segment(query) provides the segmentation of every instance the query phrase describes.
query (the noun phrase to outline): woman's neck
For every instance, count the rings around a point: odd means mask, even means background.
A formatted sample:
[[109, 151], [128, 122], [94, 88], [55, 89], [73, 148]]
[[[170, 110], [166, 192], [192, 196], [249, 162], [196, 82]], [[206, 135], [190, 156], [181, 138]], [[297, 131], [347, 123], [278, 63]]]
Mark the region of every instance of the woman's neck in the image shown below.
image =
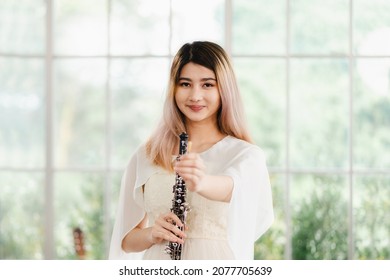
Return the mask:
[[225, 137], [226, 135], [220, 132], [216, 124], [214, 125], [195, 124], [187, 125], [187, 132], [189, 135], [189, 141], [191, 141], [192, 146], [191, 151], [198, 153], [205, 151]]

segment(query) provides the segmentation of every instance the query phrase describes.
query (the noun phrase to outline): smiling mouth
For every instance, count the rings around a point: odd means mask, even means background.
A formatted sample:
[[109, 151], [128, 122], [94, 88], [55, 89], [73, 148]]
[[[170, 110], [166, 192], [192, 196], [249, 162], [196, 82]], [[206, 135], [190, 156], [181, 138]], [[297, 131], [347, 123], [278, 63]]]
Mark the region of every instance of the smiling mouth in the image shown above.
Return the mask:
[[197, 112], [203, 109], [205, 106], [197, 105], [188, 105], [188, 106], [192, 111]]

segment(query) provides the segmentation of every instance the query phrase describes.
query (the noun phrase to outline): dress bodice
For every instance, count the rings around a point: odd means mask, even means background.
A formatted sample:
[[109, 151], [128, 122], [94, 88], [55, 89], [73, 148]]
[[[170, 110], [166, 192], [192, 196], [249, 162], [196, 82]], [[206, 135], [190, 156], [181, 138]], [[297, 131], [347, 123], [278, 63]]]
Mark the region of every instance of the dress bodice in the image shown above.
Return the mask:
[[[227, 222], [228, 208], [229, 204], [224, 202], [213, 201], [205, 198], [196, 193], [187, 191], [187, 199], [190, 209], [186, 219], [186, 224], [189, 228], [186, 232], [188, 238], [200, 238], [226, 240], [227, 238]], [[173, 191], [173, 186], [175, 183], [175, 175], [161, 170], [160, 172], [153, 174], [145, 184], [144, 193], [144, 207], [149, 219], [149, 224], [153, 224], [160, 214], [169, 212], [172, 205]]]

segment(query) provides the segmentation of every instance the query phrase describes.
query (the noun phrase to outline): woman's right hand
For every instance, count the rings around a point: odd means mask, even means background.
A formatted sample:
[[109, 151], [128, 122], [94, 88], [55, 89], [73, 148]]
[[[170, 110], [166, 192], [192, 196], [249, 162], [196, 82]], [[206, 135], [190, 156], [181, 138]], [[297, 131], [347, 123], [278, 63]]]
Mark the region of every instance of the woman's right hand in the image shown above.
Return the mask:
[[158, 217], [154, 224], [151, 228], [150, 234], [151, 242], [154, 244], [160, 243], [164, 241], [176, 242], [181, 244], [185, 243], [183, 239], [187, 236], [183, 231], [178, 228], [183, 226], [183, 225], [179, 218], [172, 212], [167, 212], [169, 213], [162, 214]]

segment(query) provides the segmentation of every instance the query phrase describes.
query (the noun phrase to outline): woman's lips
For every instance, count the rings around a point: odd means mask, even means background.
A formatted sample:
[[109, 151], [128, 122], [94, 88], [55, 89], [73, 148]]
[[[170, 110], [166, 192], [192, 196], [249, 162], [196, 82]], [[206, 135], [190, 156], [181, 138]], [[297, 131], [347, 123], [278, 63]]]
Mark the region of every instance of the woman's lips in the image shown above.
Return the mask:
[[206, 106], [196, 105], [188, 105], [188, 106], [192, 111], [197, 112], [198, 112], [204, 108]]

